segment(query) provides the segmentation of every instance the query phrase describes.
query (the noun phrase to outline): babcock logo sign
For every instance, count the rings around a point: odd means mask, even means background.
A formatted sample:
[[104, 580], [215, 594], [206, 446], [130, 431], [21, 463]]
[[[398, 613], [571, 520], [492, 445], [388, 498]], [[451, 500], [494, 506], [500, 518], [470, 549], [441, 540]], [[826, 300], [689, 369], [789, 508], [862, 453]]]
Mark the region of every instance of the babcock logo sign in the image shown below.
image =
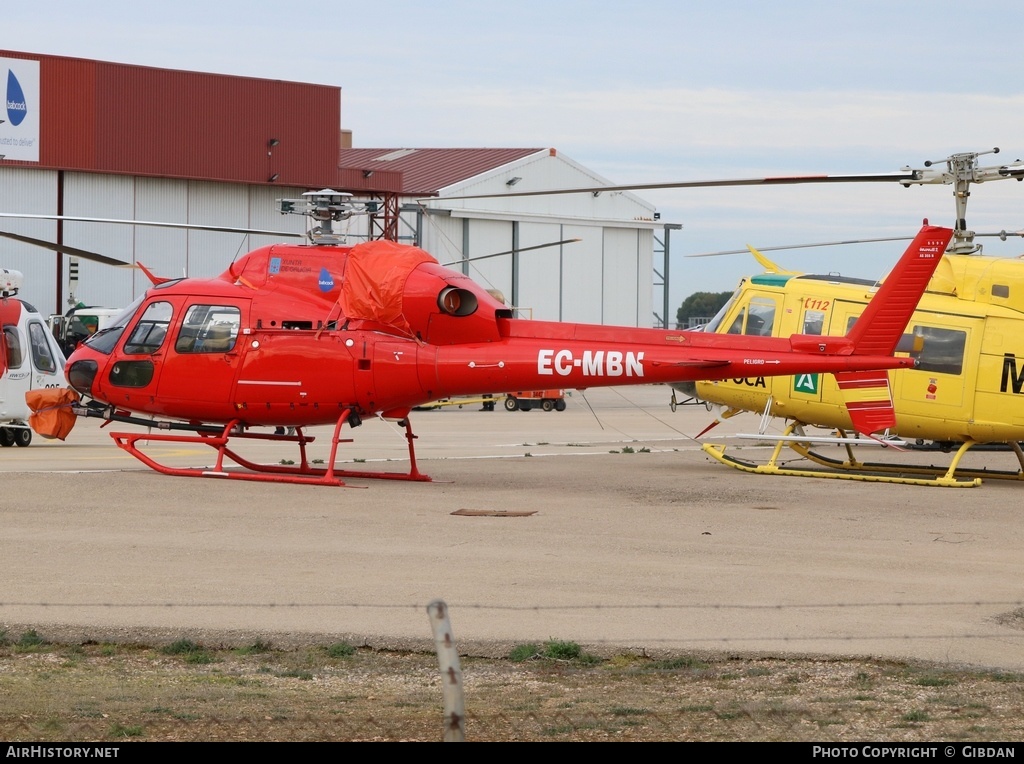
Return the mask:
[[7, 114], [8, 118], [12, 125], [17, 126], [23, 122], [27, 113], [27, 106], [24, 92], [13, 71], [9, 70], [8, 73], [6, 103]]
[[[40, 62], [32, 60], [0, 58], [0, 85], [3, 89], [3, 107], [0, 111], [0, 155], [9, 160], [39, 161], [39, 145], [40, 123], [39, 111], [40, 93]], [[6, 79], [2, 76], [6, 70]]]

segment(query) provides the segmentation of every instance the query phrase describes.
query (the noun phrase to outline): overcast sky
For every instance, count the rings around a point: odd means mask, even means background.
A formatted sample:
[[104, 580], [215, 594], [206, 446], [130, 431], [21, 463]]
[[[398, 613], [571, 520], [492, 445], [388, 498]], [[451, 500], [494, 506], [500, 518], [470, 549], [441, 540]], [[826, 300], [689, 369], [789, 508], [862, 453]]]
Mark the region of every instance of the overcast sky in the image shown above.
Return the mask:
[[[755, 177], [784, 174], [881, 172], [943, 159], [953, 152], [1003, 149], [983, 165], [1024, 159], [1024, 61], [1019, 46], [1024, 7], [1018, 0], [788, 2], [653, 0], [635, 3], [534, 0], [295, 4], [259, 0], [156, 3], [91, 1], [44, 3], [10, 3], [0, 13], [5, 49], [155, 66], [341, 86], [343, 127], [352, 130], [356, 147], [551, 147], [616, 183]], [[950, 226], [955, 215], [949, 186], [857, 185], [763, 187], [643, 192], [668, 221], [685, 226], [673, 236], [673, 305], [694, 290], [731, 290], [740, 276], [760, 270], [748, 256], [685, 260], [684, 254], [735, 248], [914, 234], [923, 219]], [[867, 277], [882, 276], [903, 247], [877, 244], [773, 254], [787, 268]], [[977, 231], [1024, 229], [1024, 185], [1002, 181], [974, 186], [967, 221]], [[1024, 239], [986, 244], [986, 254], [1024, 253]]]

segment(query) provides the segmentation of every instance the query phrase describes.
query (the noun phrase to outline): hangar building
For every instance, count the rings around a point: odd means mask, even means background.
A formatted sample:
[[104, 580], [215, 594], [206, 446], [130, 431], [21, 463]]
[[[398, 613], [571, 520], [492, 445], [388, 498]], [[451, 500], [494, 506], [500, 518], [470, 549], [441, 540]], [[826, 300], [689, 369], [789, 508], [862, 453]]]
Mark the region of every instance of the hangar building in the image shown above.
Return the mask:
[[[398, 238], [418, 243], [445, 264], [462, 270], [482, 285], [502, 291], [508, 303], [537, 319], [642, 326], [651, 325], [653, 235], [663, 225], [655, 222], [655, 208], [628, 192], [495, 199], [450, 199], [459, 196], [609, 185], [608, 181], [551, 149], [405, 149], [348, 149], [341, 152], [341, 164], [375, 174], [381, 168], [401, 172], [402, 183]], [[565, 243], [537, 249], [530, 248], [557, 242]], [[512, 250], [512, 255], [492, 256]]]
[[[487, 286], [502, 291], [509, 303], [535, 318], [645, 326], [652, 324], [652, 263], [657, 231], [662, 228], [651, 205], [627, 192], [502, 199], [455, 199], [451, 196], [611, 184], [553, 149], [352, 149], [350, 132], [341, 130], [340, 87], [193, 72], [0, 50], [0, 82], [6, 96], [0, 123], [0, 231], [53, 243], [56, 253], [19, 240], [0, 237], [0, 268], [20, 270], [26, 277], [22, 296], [44, 314], [65, 311], [70, 298], [90, 305], [123, 306], [145, 291], [150, 281], [137, 269], [106, 265], [70, 256], [74, 248], [145, 266], [160, 275], [204, 277], [219, 274], [241, 253], [306, 231], [305, 217], [280, 214], [278, 200], [325, 188], [352, 193], [355, 200], [372, 202], [376, 215], [351, 217], [345, 232], [351, 242], [384, 235], [418, 245]], [[141, 221], [268, 231], [264, 234], [57, 219], [52, 216]], [[579, 240], [536, 250], [529, 247], [573, 239]], [[68, 279], [77, 268], [77, 283]]]

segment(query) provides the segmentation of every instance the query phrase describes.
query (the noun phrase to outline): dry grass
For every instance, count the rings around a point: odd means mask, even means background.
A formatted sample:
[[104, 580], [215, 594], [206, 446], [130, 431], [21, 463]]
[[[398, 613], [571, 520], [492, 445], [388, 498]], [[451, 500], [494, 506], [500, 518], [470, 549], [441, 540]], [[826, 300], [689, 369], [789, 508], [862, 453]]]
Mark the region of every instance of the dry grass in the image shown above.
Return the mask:
[[[533, 657], [521, 660], [462, 657], [469, 741], [533, 740], [982, 741], [1021, 739], [1024, 734], [1024, 676], [890, 661], [683, 655], [661, 661], [631, 654], [599, 659], [581, 655], [567, 658]], [[184, 641], [159, 647], [100, 644], [49, 644], [32, 631], [0, 644], [0, 739], [31, 741], [83, 741], [114, 742], [172, 740], [262, 741], [335, 740], [442, 740], [442, 682], [434, 655], [354, 649], [344, 644], [281, 649], [260, 642], [243, 649], [215, 648]]]

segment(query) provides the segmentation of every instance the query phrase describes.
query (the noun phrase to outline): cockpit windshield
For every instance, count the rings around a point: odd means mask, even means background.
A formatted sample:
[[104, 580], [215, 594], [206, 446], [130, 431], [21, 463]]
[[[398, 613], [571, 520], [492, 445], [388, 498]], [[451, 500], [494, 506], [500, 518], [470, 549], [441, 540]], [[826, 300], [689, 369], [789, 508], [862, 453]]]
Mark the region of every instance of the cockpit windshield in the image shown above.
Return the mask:
[[739, 289], [737, 289], [724, 305], [707, 324], [703, 326], [701, 330], [708, 333], [713, 333], [717, 331], [725, 316], [731, 309], [738, 298], [742, 288], [742, 281]]
[[147, 295], [143, 294], [114, 318], [110, 326], [98, 331], [85, 340], [84, 344], [97, 351], [109, 355], [117, 344], [126, 327], [131, 321], [145, 299]]

